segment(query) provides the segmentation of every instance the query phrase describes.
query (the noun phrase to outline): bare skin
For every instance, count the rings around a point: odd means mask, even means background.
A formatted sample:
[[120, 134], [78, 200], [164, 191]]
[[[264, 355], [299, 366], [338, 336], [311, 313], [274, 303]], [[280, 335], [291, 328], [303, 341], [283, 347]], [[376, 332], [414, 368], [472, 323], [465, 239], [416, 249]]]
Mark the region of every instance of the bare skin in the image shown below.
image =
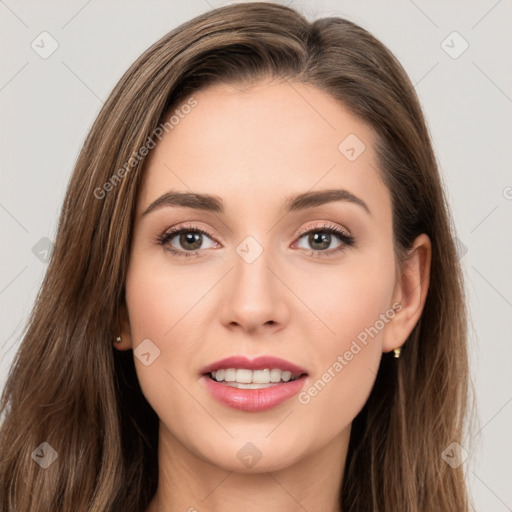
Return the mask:
[[[134, 357], [138, 377], [144, 394], [160, 418], [158, 490], [147, 512], [233, 512], [321, 510], [339, 512], [339, 493], [353, 419], [363, 407], [374, 384], [382, 354], [401, 346], [419, 319], [427, 294], [431, 252], [430, 239], [424, 234], [416, 239], [413, 255], [401, 274], [397, 274], [392, 243], [392, 214], [390, 193], [378, 176], [373, 131], [329, 95], [308, 85], [266, 80], [243, 90], [221, 84], [193, 94], [198, 105], [174, 127], [150, 153], [139, 196], [126, 288], [126, 302], [119, 349], [134, 349], [147, 338], [161, 351], [149, 367]], [[232, 355], [280, 357], [307, 369], [308, 375], [301, 401], [295, 396], [270, 410], [258, 412], [239, 411], [218, 403], [204, 387], [199, 370], [207, 364]], [[165, 205], [143, 214], [150, 204], [170, 190], [214, 195], [223, 199], [224, 213]], [[365, 202], [370, 214], [359, 204], [340, 200], [285, 213], [284, 198], [326, 189], [345, 189]], [[200, 238], [199, 249], [178, 234], [161, 246], [156, 239], [172, 226], [204, 229], [211, 233]], [[312, 234], [299, 234], [302, 229], [321, 234], [324, 223], [350, 233], [356, 245], [347, 245], [335, 234], [328, 235], [324, 244], [312, 242]], [[365, 150], [352, 162], [337, 147], [351, 133], [365, 144]], [[235, 250], [250, 235], [263, 250], [250, 264]], [[250, 468], [236, 455], [250, 441], [262, 457]], [[366, 328], [381, 327], [349, 360], [345, 355]], [[316, 393], [305, 393], [322, 378], [325, 385]], [[341, 372], [333, 369], [340, 354], [344, 359]], [[193, 254], [187, 257], [172, 254], [168, 248]], [[396, 314], [392, 304], [401, 306]]]

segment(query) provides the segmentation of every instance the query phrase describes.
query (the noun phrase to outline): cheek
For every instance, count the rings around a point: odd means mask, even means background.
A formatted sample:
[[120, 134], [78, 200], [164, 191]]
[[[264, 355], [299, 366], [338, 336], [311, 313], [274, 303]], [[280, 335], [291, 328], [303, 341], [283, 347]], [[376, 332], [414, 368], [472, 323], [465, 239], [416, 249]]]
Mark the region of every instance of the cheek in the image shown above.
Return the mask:
[[208, 279], [201, 279], [195, 274], [189, 270], [178, 267], [172, 271], [164, 258], [145, 258], [135, 254], [130, 264], [126, 282], [126, 297], [128, 306], [132, 336], [134, 345], [146, 338], [154, 339], [162, 343], [168, 343], [175, 331], [179, 329], [181, 320], [187, 320], [186, 315], [200, 299], [208, 283]]
[[[355, 256], [336, 269], [322, 270], [313, 275], [302, 285], [301, 296], [308, 297], [308, 305], [317, 318], [314, 323], [318, 326], [316, 347], [312, 354], [313, 365], [318, 371], [310, 379], [309, 385], [299, 397], [299, 402], [308, 410], [329, 410], [334, 424], [338, 427], [350, 423], [364, 405], [374, 384], [382, 354], [382, 336], [387, 325], [395, 315], [390, 305], [394, 284], [394, 260], [391, 248], [388, 253], [381, 248]], [[303, 320], [305, 329], [311, 320], [309, 316]], [[315, 336], [310, 331], [310, 338]]]
[[[187, 323], [187, 312], [198, 299], [199, 293], [192, 293], [194, 286], [182, 287], [187, 284], [185, 279], [170, 275], [150, 261], [143, 262], [136, 257], [131, 262], [126, 281], [126, 294], [135, 366], [139, 382], [145, 397], [159, 416], [164, 416], [178, 405], [183, 388], [190, 385], [191, 374], [189, 366], [190, 354], [194, 352], [191, 338], [183, 339], [182, 329]], [[148, 366], [137, 357], [137, 348], [143, 341], [148, 345], [150, 354], [153, 350], [157, 355]]]
[[[394, 260], [391, 249], [387, 252], [384, 248], [375, 246], [375, 250], [368, 250], [363, 253], [350, 253], [340, 265], [311, 267], [302, 275], [308, 275], [308, 279], [298, 279], [294, 289], [299, 297], [304, 298], [310, 313], [302, 315], [300, 322], [307, 322], [316, 327], [317, 337], [320, 333], [328, 346], [337, 351], [348, 349], [352, 340], [358, 337], [364, 342], [365, 332], [378, 322], [378, 330], [383, 330], [379, 318], [389, 309], [394, 285]], [[380, 336], [372, 336], [376, 341], [372, 344], [378, 348]], [[326, 355], [332, 357], [332, 350], [326, 350]]]

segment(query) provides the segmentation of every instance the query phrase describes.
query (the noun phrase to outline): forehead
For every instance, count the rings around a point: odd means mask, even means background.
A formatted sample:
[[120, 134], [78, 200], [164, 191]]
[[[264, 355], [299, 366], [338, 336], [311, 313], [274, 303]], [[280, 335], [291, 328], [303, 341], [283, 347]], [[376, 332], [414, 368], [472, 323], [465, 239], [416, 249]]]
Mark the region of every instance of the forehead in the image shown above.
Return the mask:
[[174, 114], [174, 124], [148, 156], [141, 190], [139, 209], [143, 208], [160, 195], [171, 189], [190, 192], [214, 194], [224, 198], [227, 208], [242, 201], [258, 208], [263, 198], [270, 203], [280, 201], [282, 197], [318, 188], [345, 188], [359, 196], [364, 196], [367, 203], [382, 201], [382, 194], [387, 195], [387, 191], [378, 174], [374, 148], [374, 134], [371, 128], [330, 95], [309, 85], [285, 81], [264, 81], [249, 87], [239, 88], [225, 84], [215, 85], [191, 94], [196, 106], [182, 110], [187, 99], [167, 113], [166, 119]]

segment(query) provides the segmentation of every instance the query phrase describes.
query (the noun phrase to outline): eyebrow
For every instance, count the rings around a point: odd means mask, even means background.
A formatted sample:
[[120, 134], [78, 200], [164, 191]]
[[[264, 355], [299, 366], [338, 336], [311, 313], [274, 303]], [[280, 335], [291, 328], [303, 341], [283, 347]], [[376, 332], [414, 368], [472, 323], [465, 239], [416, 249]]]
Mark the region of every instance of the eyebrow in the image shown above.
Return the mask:
[[[152, 202], [143, 213], [143, 216], [155, 210], [165, 207], [185, 207], [218, 213], [225, 213], [224, 204], [222, 198], [213, 195], [173, 191], [169, 191]], [[312, 191], [286, 198], [284, 202], [284, 211], [289, 212], [298, 211], [336, 201], [343, 201], [358, 205], [371, 215], [370, 209], [364, 201], [347, 190], [343, 189], [328, 189], [319, 191]]]

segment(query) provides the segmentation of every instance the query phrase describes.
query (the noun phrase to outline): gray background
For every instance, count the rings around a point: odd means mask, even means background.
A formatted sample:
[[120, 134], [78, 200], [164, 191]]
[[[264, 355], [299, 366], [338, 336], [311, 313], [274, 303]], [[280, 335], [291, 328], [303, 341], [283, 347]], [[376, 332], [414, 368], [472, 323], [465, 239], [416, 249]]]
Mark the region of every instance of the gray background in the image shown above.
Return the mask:
[[[472, 376], [475, 386], [479, 422], [462, 444], [470, 455], [465, 467], [477, 511], [496, 512], [512, 511], [512, 378], [511, 366], [512, 294], [512, 244], [511, 231], [512, 209], [512, 98], [512, 4], [510, 0], [469, 2], [412, 0], [385, 2], [363, 0], [306, 2], [297, 0], [286, 3], [301, 10], [309, 19], [329, 15], [345, 16], [369, 30], [395, 53], [411, 77], [424, 108], [460, 239], [460, 253], [466, 277], [471, 320], [470, 337]], [[200, 13], [231, 2], [198, 0], [184, 3], [165, 1], [38, 1], [0, 0], [0, 120], [1, 181], [0, 198], [0, 221], [3, 241], [0, 253], [0, 385], [2, 389], [25, 322], [46, 269], [45, 258], [48, 240], [54, 240], [60, 207], [70, 174], [84, 138], [106, 97], [127, 67], [150, 45], [180, 23]], [[50, 36], [39, 36], [45, 30], [58, 44], [57, 50], [45, 60], [31, 47], [33, 40], [39, 52], [50, 49]], [[469, 47], [459, 56], [466, 40]]]

